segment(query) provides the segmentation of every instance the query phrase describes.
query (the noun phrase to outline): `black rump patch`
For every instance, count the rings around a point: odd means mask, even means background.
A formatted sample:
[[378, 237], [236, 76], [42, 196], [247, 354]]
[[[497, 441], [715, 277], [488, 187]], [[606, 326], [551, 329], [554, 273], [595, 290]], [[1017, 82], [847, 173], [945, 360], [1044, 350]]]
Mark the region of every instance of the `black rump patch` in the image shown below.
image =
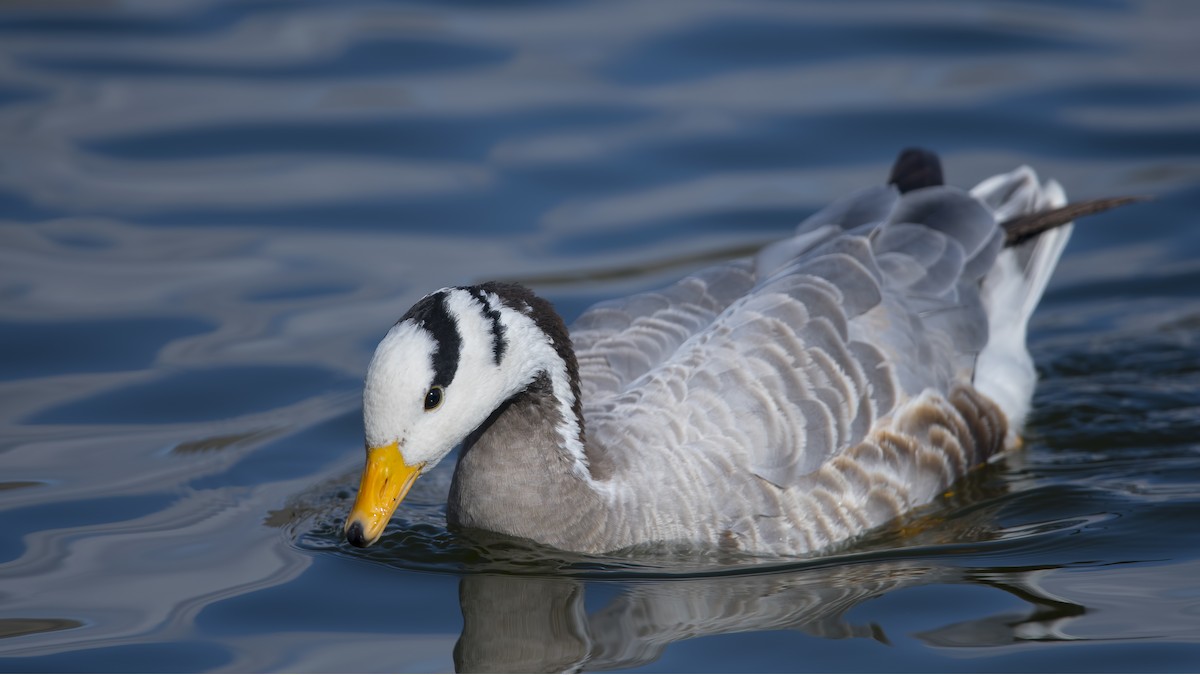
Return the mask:
[[920, 148], [906, 148], [899, 154], [892, 168], [888, 183], [896, 186], [901, 193], [906, 193], [917, 189], [934, 186], [944, 185], [941, 163], [936, 153]]
[[417, 302], [397, 323], [412, 319], [419, 326], [430, 332], [437, 346], [436, 351], [432, 357], [434, 376], [430, 386], [439, 385], [447, 388], [454, 378], [459, 364], [462, 342], [457, 322], [446, 307], [447, 291], [442, 291], [428, 296]]

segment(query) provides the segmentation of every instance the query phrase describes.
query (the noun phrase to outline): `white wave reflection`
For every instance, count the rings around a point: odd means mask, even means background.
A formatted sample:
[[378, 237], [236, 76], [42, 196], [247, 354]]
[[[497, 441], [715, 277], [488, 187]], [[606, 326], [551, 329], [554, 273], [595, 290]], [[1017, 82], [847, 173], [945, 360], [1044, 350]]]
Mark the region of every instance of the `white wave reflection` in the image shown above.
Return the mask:
[[247, 489], [220, 489], [187, 494], [167, 508], [130, 521], [36, 532], [26, 538], [27, 553], [0, 570], [4, 577], [23, 581], [6, 584], [4, 611], [9, 616], [77, 619], [85, 624], [81, 628], [13, 637], [5, 641], [6, 656], [33, 656], [87, 648], [144, 642], [152, 633], [156, 640], [167, 640], [189, 632], [196, 613], [212, 602], [285, 582], [298, 576], [309, 564], [309, 559], [292, 548], [272, 529], [263, 525], [260, 503], [278, 501], [295, 485], [276, 483]]

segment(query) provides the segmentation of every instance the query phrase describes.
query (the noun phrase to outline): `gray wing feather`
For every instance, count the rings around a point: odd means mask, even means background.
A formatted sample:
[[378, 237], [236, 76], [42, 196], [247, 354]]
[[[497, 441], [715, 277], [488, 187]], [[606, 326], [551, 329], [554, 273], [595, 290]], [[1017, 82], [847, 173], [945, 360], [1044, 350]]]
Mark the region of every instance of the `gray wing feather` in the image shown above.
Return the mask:
[[[664, 290], [599, 305], [576, 321], [572, 334], [591, 396], [617, 395], [667, 364], [689, 363], [691, 377], [703, 371], [721, 372], [720, 390], [733, 414], [758, 415], [768, 409], [778, 419], [805, 419], [806, 413], [784, 408], [802, 406], [810, 414], [818, 402], [827, 410], [828, 429], [815, 424], [812, 443], [773, 434], [763, 451], [771, 455], [798, 448], [799, 461], [765, 456], [755, 465], [811, 468], [840, 448], [858, 440], [874, 419], [888, 414], [902, 397], [911, 397], [929, 387], [944, 390], [987, 340], [987, 319], [978, 300], [978, 279], [963, 275], [969, 268], [989, 266], [998, 229], [989, 211], [964, 191], [938, 186], [899, 195], [891, 188], [873, 188], [831, 205], [802, 224], [792, 259], [783, 264], [742, 261], [706, 270]], [[759, 377], [770, 377], [771, 403], [743, 392], [759, 388]], [[849, 230], [823, 230], [825, 225], [849, 226]], [[886, 219], [873, 224], [862, 219], [882, 216]]]
[[578, 318], [570, 330], [580, 369], [582, 393], [587, 401], [619, 393], [630, 383], [665, 362], [686, 340], [703, 331], [736, 299], [744, 295], [755, 283], [750, 261], [740, 260], [711, 267], [686, 278], [664, 289], [597, 304]]
[[853, 229], [862, 225], [884, 221], [895, 206], [900, 195], [893, 186], [873, 186], [838, 199], [803, 221], [796, 229], [798, 235], [828, 224], [834, 224], [845, 230]]
[[962, 247], [968, 259], [972, 258], [986, 247], [989, 239], [998, 236], [1003, 237], [1003, 233], [997, 228], [994, 216], [985, 206], [961, 189], [949, 186], [938, 186], [913, 191], [904, 195], [890, 215], [887, 223], [918, 223], [930, 229], [943, 233], [954, 240]]
[[[766, 544], [780, 551], [819, 548], [928, 500], [989, 449], [957, 447], [942, 431], [904, 427], [911, 440], [870, 437], [879, 422], [915, 405], [942, 414], [960, 386], [969, 386], [976, 357], [988, 340], [988, 317], [978, 289], [1001, 249], [1003, 235], [989, 208], [961, 190], [938, 185], [899, 195], [892, 188], [874, 188], [833, 204], [801, 224], [796, 237], [767, 248], [755, 258], [705, 270], [662, 291], [599, 305], [578, 320], [573, 333], [583, 378], [590, 439], [607, 447], [617, 469], [638, 486], [630, 506], [657, 514], [650, 524], [663, 534], [711, 530], [713, 508], [723, 511], [723, 531], [708, 533], [713, 541], [728, 537], [762, 543], [788, 537], [789, 544]], [[654, 477], [673, 473], [687, 478], [667, 487]], [[1015, 181], [996, 190], [1019, 193], [1024, 187]]]

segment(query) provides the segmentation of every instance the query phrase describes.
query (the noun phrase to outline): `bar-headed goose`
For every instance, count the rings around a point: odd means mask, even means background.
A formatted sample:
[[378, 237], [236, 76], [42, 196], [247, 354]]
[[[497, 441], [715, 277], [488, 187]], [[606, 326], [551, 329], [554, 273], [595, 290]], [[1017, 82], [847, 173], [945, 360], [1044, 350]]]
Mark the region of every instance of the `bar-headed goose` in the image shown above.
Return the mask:
[[350, 543], [364, 547], [376, 541], [414, 481], [462, 443], [446, 514], [450, 524], [494, 531], [578, 552], [603, 552], [649, 544], [683, 544], [777, 555], [805, 554], [829, 547], [934, 499], [967, 471], [1015, 444], [1030, 403], [1036, 375], [1025, 344], [1026, 326], [1071, 233], [1070, 219], [1122, 202], [1114, 199], [1069, 206], [1056, 182], [1041, 183], [1027, 166], [986, 180], [968, 192], [942, 184], [940, 164], [934, 154], [914, 149], [901, 154], [888, 183], [839, 200], [800, 224], [794, 236], [767, 247], [756, 256], [704, 269], [665, 289], [601, 303], [584, 313], [568, 331], [549, 303], [520, 285], [492, 283], [438, 290], [417, 302], [384, 336], [367, 371], [364, 400], [367, 464], [345, 530]]

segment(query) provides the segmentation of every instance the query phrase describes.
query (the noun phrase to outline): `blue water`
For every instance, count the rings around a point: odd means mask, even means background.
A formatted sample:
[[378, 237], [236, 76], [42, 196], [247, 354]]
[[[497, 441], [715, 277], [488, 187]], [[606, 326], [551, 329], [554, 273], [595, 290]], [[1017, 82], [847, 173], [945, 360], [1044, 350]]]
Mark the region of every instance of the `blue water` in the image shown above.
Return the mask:
[[[426, 3], [369, 1], [25, 2], [0, 5], [0, 671], [422, 671], [441, 670], [846, 671], [1194, 671], [1200, 662], [1200, 106], [1200, 4], [1167, 1]], [[1082, 221], [1031, 328], [1030, 345], [1042, 376], [1023, 450], [967, 478], [946, 498], [835, 552], [811, 559], [727, 559], [713, 554], [580, 557], [444, 527], [450, 462], [420, 482], [376, 548], [353, 550], [339, 536], [363, 456], [359, 386], [375, 342], [415, 299], [440, 286], [492, 279], [523, 280], [554, 301], [569, 321], [592, 302], [654, 287], [777, 238], [832, 197], [883, 180], [897, 150], [913, 144], [941, 152], [949, 181], [963, 186], [1026, 162], [1076, 198], [1145, 193], [1156, 200]]]

